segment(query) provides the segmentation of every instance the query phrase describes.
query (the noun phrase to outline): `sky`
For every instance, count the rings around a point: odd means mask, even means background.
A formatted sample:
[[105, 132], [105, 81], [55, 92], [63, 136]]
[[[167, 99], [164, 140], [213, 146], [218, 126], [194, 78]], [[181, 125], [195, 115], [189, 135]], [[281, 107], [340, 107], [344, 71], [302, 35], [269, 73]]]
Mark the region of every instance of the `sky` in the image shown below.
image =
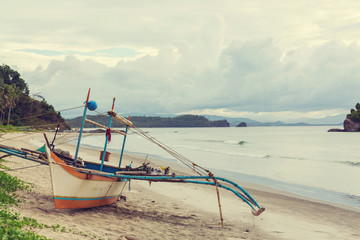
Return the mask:
[[[109, 110], [112, 104], [112, 98], [116, 97], [115, 110], [119, 113], [130, 113], [150, 116], [157, 114], [207, 114], [249, 118], [260, 121], [279, 121], [293, 122], [303, 118], [319, 119], [339, 115], [345, 116], [360, 100], [360, 2], [355, 0], [308, 0], [296, 1], [274, 0], [224, 0], [220, 1], [204, 0], [188, 1], [156, 0], [152, 1], [138, 0], [129, 1], [113, 0], [102, 1], [84, 0], [64, 0], [60, 1], [42, 0], [15, 0], [2, 3], [0, 18], [0, 64], [5, 64], [18, 71], [29, 86], [31, 95], [40, 94], [59, 111], [64, 109], [83, 105], [88, 89], [91, 88], [91, 99], [97, 102], [100, 113]], [[66, 117], [72, 114], [64, 111], [62, 115]]]

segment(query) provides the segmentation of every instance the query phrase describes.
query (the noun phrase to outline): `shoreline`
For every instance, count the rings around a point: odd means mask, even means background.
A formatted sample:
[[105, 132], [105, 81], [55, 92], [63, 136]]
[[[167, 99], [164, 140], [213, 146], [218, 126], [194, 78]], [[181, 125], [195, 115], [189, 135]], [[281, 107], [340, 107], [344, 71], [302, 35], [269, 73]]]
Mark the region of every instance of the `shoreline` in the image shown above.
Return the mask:
[[[225, 177], [244, 186], [257, 189], [271, 193], [274, 193], [287, 196], [293, 196], [293, 197], [314, 202], [323, 203], [348, 210], [360, 212], [360, 196], [354, 196], [348, 193], [338, 192], [322, 188], [297, 184], [295, 183], [288, 183], [272, 179], [259, 176], [254, 176], [225, 170], [209, 169], [217, 176]], [[172, 159], [167, 159], [160, 156], [149, 154], [148, 158], [152, 160], [158, 166], [166, 166], [170, 165], [171, 167], [176, 169], [183, 168], [183, 173], [191, 174], [188, 168], [185, 168], [179, 161]], [[146, 154], [138, 152], [125, 152], [126, 154], [140, 159], [146, 157]], [[82, 148], [96, 149], [100, 151], [104, 147], [96, 147], [89, 145], [83, 144]], [[120, 153], [121, 150], [108, 147], [108, 151], [113, 152]], [[74, 142], [72, 148], [75, 148], [77, 142]], [[102, 135], [105, 133], [97, 133], [97, 135]]]
[[[211, 187], [177, 183], [152, 183], [150, 188], [147, 182], [131, 181], [131, 191], [125, 190], [128, 201], [118, 203], [117, 208], [121, 210], [115, 211], [113, 206], [108, 206], [84, 210], [58, 210], [54, 208], [52, 200], [51, 185], [47, 166], [19, 171], [13, 171], [9, 173], [26, 181], [33, 182], [36, 186], [33, 193], [23, 193], [23, 198], [37, 203], [36, 207], [29, 203], [23, 203], [14, 208], [25, 216], [31, 216], [40, 221], [49, 222], [74, 229], [84, 229], [101, 238], [118, 239], [125, 239], [130, 236], [134, 239], [277, 239], [300, 239], [304, 238], [317, 239], [358, 239], [360, 235], [358, 224], [360, 220], [360, 211], [335, 204], [319, 201], [272, 189], [266, 186], [246, 183], [240, 184], [267, 210], [258, 217], [251, 216], [249, 207], [234, 197], [232, 193], [225, 191], [220, 192], [225, 228], [221, 227], [215, 190]], [[16, 147], [25, 147], [33, 149], [44, 143], [42, 133], [14, 133], [0, 136], [0, 140], [3, 144]], [[54, 239], [68, 238], [87, 239], [87, 237], [43, 230], [39, 233]], [[84, 159], [98, 161], [99, 150], [82, 147], [78, 155]], [[34, 164], [12, 156], [6, 165], [12, 168]], [[141, 164], [145, 159], [131, 154], [126, 154], [122, 164], [127, 165], [132, 161]], [[70, 142], [59, 147], [68, 150], [72, 155], [75, 148]], [[62, 137], [67, 140], [78, 135], [74, 134], [66, 136], [62, 132], [58, 138]], [[148, 161], [160, 166], [165, 161], [152, 159]], [[170, 166], [173, 170], [180, 172], [188, 170], [180, 167]], [[110, 162], [115, 162], [120, 153], [113, 153]], [[107, 226], [102, 230], [98, 229], [99, 221]], [[47, 137], [52, 138], [49, 132]]]

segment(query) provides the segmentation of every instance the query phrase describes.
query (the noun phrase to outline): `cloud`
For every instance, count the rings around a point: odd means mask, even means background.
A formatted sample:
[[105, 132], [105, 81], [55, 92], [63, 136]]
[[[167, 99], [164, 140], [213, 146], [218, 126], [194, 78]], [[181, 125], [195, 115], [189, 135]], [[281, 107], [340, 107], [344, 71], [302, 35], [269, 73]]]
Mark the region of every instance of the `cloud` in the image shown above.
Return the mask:
[[[360, 66], [360, 48], [355, 44], [348, 45], [337, 42], [330, 42], [316, 47], [294, 50], [283, 53], [273, 40], [266, 39], [249, 42], [235, 42], [213, 57], [215, 53], [208, 53], [208, 61], [198, 63], [203, 53], [189, 55], [187, 47], [175, 45], [162, 48], [156, 56], [147, 56], [131, 61], [119, 61], [113, 68], [92, 60], [81, 60], [74, 56], [68, 56], [63, 60], [54, 60], [45, 68], [41, 68], [25, 73], [32, 92], [40, 92], [58, 108], [65, 108], [82, 102], [87, 92], [87, 88], [91, 87], [94, 97], [104, 112], [111, 104], [112, 96], [116, 96], [120, 112], [141, 112], [145, 114], [200, 111], [204, 109], [226, 109], [237, 112], [253, 112], [255, 117], [260, 112], [264, 115], [284, 116], [284, 112], [310, 112], [333, 112], [325, 109], [344, 109], [353, 107], [357, 100], [360, 81], [358, 70]], [[206, 40], [198, 43], [206, 46]]]
[[127, 58], [135, 58], [138, 53], [137, 52], [137, 51], [131, 48], [125, 47], [114, 47], [112, 48], [105, 49], [101, 49], [90, 51], [80, 51], [68, 50], [64, 50], [58, 51], [60, 50], [42, 49], [18, 49], [17, 51], [29, 53], [33, 53], [38, 54], [44, 56], [52, 56], [71, 55], [92, 56], [96, 57], [99, 56], [106, 57]]
[[347, 104], [355, 102], [358, 97], [356, 90], [360, 87], [358, 66], [360, 67], [359, 46], [355, 44], [347, 45], [340, 42], [329, 42], [322, 45], [310, 48], [300, 48], [284, 54], [271, 39], [256, 42], [234, 43], [225, 50], [222, 57], [223, 67], [222, 79], [223, 83], [222, 92], [227, 94], [220, 95], [219, 99], [225, 100], [224, 104], [238, 110], [255, 111], [272, 111], [296, 109], [309, 110], [318, 110], [326, 108], [342, 108]]
[[309, 113], [352, 108], [358, 100], [360, 56], [357, 27], [359, 22], [354, 1], [344, 1], [332, 5], [307, 0], [296, 3], [283, 4], [283, 1], [274, 1], [270, 4], [265, 0], [247, 1], [227, 1], [223, 3], [204, 1], [160, 1], [156, 4], [142, 1], [140, 8], [138, 3], [124, 3], [120, 1], [109, 1], [105, 4], [94, 1], [80, 2], [63, 0], [59, 2], [11, 2], [4, 4], [0, 24], [2, 31], [0, 57], [4, 63], [18, 70], [29, 84], [32, 93], [42, 93], [51, 104], [60, 109], [83, 103], [88, 88], [92, 87], [92, 95], [102, 109], [107, 110], [113, 96], [117, 96], [117, 105], [121, 112], [164, 113], [227, 109], [231, 112], [240, 112], [263, 113], [276, 114], [283, 118], [281, 113], [290, 112]]

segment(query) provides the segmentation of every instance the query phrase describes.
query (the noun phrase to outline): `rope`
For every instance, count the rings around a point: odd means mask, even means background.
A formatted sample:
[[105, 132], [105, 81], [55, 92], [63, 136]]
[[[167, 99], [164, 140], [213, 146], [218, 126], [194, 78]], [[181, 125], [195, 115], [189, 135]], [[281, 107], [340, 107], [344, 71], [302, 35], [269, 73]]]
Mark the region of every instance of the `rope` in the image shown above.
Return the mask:
[[85, 106], [76, 106], [78, 107], [74, 107], [60, 110], [58, 112], [66, 111], [80, 108], [83, 108]]
[[[11, 140], [18, 138], [21, 138], [27, 136], [25, 135], [19, 135], [21, 136], [16, 136], [12, 138], [8, 138], [1, 140], [0, 141], [1, 142], [3, 142]], [[37, 126], [49, 126], [58, 124], [59, 123], [53, 123], [55, 124], [50, 124], [38, 125], [34, 125]], [[28, 127], [32, 127], [30, 126], [21, 126], [17, 128]], [[63, 125], [65, 124], [61, 124], [59, 125]]]
[[98, 114], [103, 116], [107, 116], [107, 112], [105, 113], [101, 113], [95, 110], [93, 111], [97, 113], [98, 113]]
[[210, 171], [206, 169], [201, 167], [184, 156], [167, 146], [163, 143], [156, 139], [152, 137], [142, 130], [134, 126], [134, 127], [129, 129], [135, 134], [139, 134], [138, 135], [155, 144], [166, 151], [167, 152], [181, 162], [186, 166], [193, 170], [196, 173], [201, 176], [204, 175], [213, 175]]
[[[167, 152], [192, 170], [199, 175], [207, 175], [212, 176], [212, 173], [208, 170], [204, 168], [201, 167], [184, 156], [167, 146], [163, 143], [147, 134], [147, 133], [140, 129], [135, 126], [129, 130], [136, 134], [153, 143], [161, 148]], [[42, 113], [44, 114], [39, 114], [27, 117], [16, 119], [18, 120], [22, 120], [47, 114], [49, 113]], [[79, 107], [74, 107], [60, 110], [58, 112], [71, 110], [79, 108], [81, 108], [84, 106], [77, 106]], [[38, 127], [41, 126], [47, 126], [61, 124], [59, 123], [53, 123], [55, 124], [52, 124], [34, 125]], [[74, 138], [57, 144], [57, 145], [61, 145], [68, 142], [72, 141], [77, 138]], [[95, 112], [99, 114], [100, 115], [105, 116], [108, 114], [101, 113], [95, 110]], [[17, 138], [23, 136], [18, 136], [13, 138], [0, 141], [0, 142], [9, 140]], [[57, 138], [60, 139], [66, 136], [61, 136], [63, 137]], [[121, 125], [124, 126], [124, 124], [120, 122]], [[88, 135], [88, 136], [92, 136], [93, 134]], [[14, 121], [16, 120], [11, 120]]]
[[[34, 127], [47, 126], [51, 126], [59, 124], [62, 126], [66, 125], [63, 123], [57, 122], [59, 123], [48, 124], [44, 124], [29, 126], [13, 126], [16, 128], [22, 129], [20, 128]], [[41, 113], [43, 114], [38, 114], [26, 117], [15, 119], [10, 120], [10, 122], [12, 122], [16, 120], [22, 120], [27, 119], [44, 115], [48, 114], [50, 113]], [[74, 107], [63, 109], [59, 111], [58, 112], [71, 110], [81, 108], [84, 106], [76, 106], [78, 107]], [[22, 136], [18, 136], [8, 139], [6, 139], [0, 140], [0, 142], [2, 142], [18, 138], [24, 137], [24, 135]], [[3, 124], [3, 122], [0, 123]]]
[[34, 127], [45, 126], [49, 126], [58, 125], [58, 124], [62, 126], [66, 124], [62, 123], [58, 122], [59, 123], [44, 124], [35, 125], [27, 126], [16, 126], [14, 127], [19, 128]]
[[[55, 140], [58, 140], [68, 136], [68, 135], [72, 133], [70, 132], [67, 133], [62, 136], [56, 138], [58, 139]], [[57, 143], [57, 145], [58, 145], [58, 144]]]
[[[213, 174], [208, 170], [198, 165], [179, 153], [167, 146], [163, 143], [148, 134], [144, 131], [134, 125], [133, 126], [130, 130], [133, 133], [138, 135], [158, 146], [167, 152], [171, 155], [176, 159], [183, 163], [186, 166], [191, 169], [200, 176], [205, 175], [213, 176]], [[125, 125], [119, 121], [121, 125], [125, 127]]]
[[[54, 112], [49, 112], [47, 113], [43, 113], [30, 116], [21, 118], [15, 119], [10, 120], [10, 122], [12, 122], [18, 120], [22, 120], [31, 118], [41, 116], [52, 113]], [[75, 107], [64, 109], [57, 111], [58, 112], [66, 111], [75, 109], [84, 107], [82, 106], [77, 106], [79, 107]], [[7, 121], [3, 121], [3, 122], [0, 123], [2, 124]]]
[[[204, 175], [208, 175], [212, 176], [213, 175], [210, 171], [206, 169], [201, 167], [184, 156], [167, 146], [163, 143], [148, 134], [144, 131], [134, 125], [133, 126], [130, 130], [133, 133], [138, 135], [158, 146], [167, 152], [171, 155], [176, 159], [183, 163], [186, 166], [191, 169], [196, 173], [201, 176]], [[100, 115], [105, 116], [108, 114], [104, 114], [99, 112], [95, 110], [95, 112], [99, 114]], [[122, 122], [118, 121], [119, 122], [121, 126], [125, 127], [126, 126]]]
[[15, 171], [29, 168], [36, 167], [44, 165], [45, 164], [38, 164], [36, 165], [35, 165], [24, 167], [13, 169], [1, 170], [0, 172]]
[[[67, 140], [60, 143], [55, 144], [58, 145], [56, 146], [60, 145], [73, 141], [77, 139], [78, 139], [78, 137], [74, 137], [72, 138]], [[98, 133], [91, 133], [89, 134], [81, 137], [83, 138], [95, 135]], [[58, 140], [65, 137], [70, 134], [72, 133], [68, 133], [67, 135], [62, 136], [56, 139]]]
[[12, 140], [18, 138], [25, 137], [25, 135], [19, 135], [21, 136], [12, 137], [14, 138], [9, 138], [1, 140], [0, 141], [1, 142]]

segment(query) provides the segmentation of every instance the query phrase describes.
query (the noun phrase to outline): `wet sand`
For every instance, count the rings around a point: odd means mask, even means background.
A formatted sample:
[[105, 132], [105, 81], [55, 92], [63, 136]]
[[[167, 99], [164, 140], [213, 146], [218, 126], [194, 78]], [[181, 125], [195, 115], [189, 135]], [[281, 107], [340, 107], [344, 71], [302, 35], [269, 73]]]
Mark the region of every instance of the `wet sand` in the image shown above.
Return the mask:
[[[53, 239], [184, 239], [360, 239], [360, 210], [354, 208], [322, 202], [248, 183], [239, 183], [267, 210], [258, 217], [252, 215], [249, 207], [240, 200], [232, 193], [225, 190], [220, 191], [224, 222], [224, 228], [221, 227], [216, 192], [214, 187], [177, 183], [152, 183], [137, 181], [131, 181], [130, 188], [127, 184], [122, 195], [126, 196], [126, 201], [120, 201], [116, 204], [89, 209], [60, 210], [55, 208], [53, 203], [49, 169], [46, 165], [33, 167], [9, 172], [9, 173], [35, 185], [32, 192], [21, 192], [20, 194], [24, 201], [13, 209], [23, 216], [30, 217], [50, 226], [59, 224], [59, 230], [54, 232], [52, 228], [39, 230], [37, 233]], [[38, 149], [45, 141], [42, 133], [13, 133], [0, 135], [0, 144], [21, 148]], [[75, 146], [66, 141], [76, 138], [78, 134], [71, 134], [59, 133], [56, 147], [69, 151], [74, 156]], [[15, 157], [8, 157], [6, 165], [14, 169], [38, 165], [36, 163]], [[79, 156], [86, 160], [99, 161], [99, 150], [81, 147]], [[172, 170], [178, 173], [188, 171], [179, 165], [154, 159], [147, 159], [152, 165], [163, 166], [170, 166]], [[145, 161], [142, 156], [126, 155], [122, 165], [127, 165], [133, 160], [133, 167], [141, 164]], [[116, 164], [119, 158], [119, 153], [111, 153], [110, 163]], [[47, 133], [51, 140], [54, 133]]]

